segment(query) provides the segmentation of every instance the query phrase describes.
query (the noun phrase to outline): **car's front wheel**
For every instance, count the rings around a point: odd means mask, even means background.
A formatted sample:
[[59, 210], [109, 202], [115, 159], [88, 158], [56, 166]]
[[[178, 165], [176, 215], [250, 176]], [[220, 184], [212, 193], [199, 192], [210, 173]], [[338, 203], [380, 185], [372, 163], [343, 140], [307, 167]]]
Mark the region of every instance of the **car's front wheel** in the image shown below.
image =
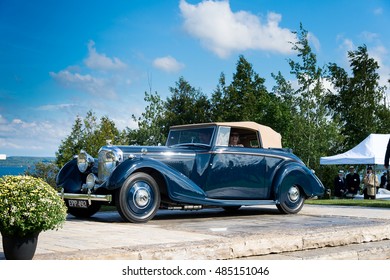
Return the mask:
[[280, 194], [279, 203], [276, 205], [278, 209], [281, 213], [288, 214], [294, 214], [299, 212], [302, 208], [304, 204], [305, 198], [305, 197], [298, 185], [293, 184]]
[[154, 178], [148, 174], [141, 172], [133, 174], [126, 180], [116, 196], [116, 204], [118, 211], [123, 219], [130, 222], [137, 223], [147, 222], [154, 217], [160, 205], [161, 198], [158, 186]]

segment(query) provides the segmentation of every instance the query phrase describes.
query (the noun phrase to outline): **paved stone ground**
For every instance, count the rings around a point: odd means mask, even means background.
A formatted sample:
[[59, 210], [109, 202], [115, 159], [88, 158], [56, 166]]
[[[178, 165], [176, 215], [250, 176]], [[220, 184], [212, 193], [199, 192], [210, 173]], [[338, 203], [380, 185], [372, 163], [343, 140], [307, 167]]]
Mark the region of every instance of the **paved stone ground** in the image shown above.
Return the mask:
[[[197, 259], [235, 259], [239, 258], [256, 259], [364, 259], [390, 259], [390, 209], [331, 206], [322, 206], [306, 205], [298, 215], [281, 215], [274, 207], [250, 207], [244, 208], [234, 215], [215, 209], [192, 212], [182, 211], [160, 211], [155, 219], [145, 224], [124, 223], [117, 212], [101, 212], [87, 220], [80, 220], [69, 216], [63, 228], [57, 231], [44, 232], [40, 234], [38, 246], [34, 259], [59, 260], [78, 259], [97, 260], [104, 259], [149, 260], [162, 259], [167, 260], [178, 259], [182, 260]], [[0, 260], [5, 258], [0, 244]]]
[[381, 241], [362, 243], [341, 246], [320, 248], [318, 249], [304, 250], [300, 251], [284, 252], [277, 254], [272, 254], [257, 256], [245, 257], [242, 259], [255, 260], [390, 260], [390, 240]]

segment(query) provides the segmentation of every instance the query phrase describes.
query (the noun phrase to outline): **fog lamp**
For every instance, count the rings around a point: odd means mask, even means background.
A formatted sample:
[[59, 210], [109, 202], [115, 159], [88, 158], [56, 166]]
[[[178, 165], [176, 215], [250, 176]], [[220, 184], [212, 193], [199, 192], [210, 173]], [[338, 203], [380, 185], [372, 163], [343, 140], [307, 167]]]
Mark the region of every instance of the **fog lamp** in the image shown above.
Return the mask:
[[94, 187], [97, 180], [97, 177], [92, 173], [88, 174], [88, 175], [86, 179], [86, 185], [88, 189], [92, 189]]

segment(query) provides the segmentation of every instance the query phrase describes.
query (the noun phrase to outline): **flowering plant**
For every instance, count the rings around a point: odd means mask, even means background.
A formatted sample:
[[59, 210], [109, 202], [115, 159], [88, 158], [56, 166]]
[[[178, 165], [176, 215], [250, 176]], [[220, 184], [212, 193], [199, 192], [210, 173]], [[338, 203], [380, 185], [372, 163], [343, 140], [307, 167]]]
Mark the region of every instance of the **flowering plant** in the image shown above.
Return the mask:
[[0, 232], [5, 235], [13, 235], [22, 237], [43, 231], [57, 229], [65, 222], [67, 209], [63, 200], [58, 195], [54, 188], [41, 179], [28, 176], [5, 176], [0, 179]]

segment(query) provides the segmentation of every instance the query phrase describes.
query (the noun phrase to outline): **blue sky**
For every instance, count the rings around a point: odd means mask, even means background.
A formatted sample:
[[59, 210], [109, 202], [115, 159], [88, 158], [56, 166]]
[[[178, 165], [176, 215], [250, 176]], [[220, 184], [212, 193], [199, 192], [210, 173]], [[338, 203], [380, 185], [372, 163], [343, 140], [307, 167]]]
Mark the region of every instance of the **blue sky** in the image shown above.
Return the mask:
[[390, 0], [332, 0], [328, 1], [248, 0], [215, 1], [175, 0], [124, 0], [104, 1], [0, 0], [0, 153], [9, 156], [54, 156], [62, 140], [68, 136], [77, 116], [85, 117], [87, 111], [93, 110], [99, 117], [105, 115], [112, 119], [121, 130], [127, 127], [135, 128], [130, 115], [140, 115], [145, 108], [144, 93], [150, 89], [165, 98], [171, 94], [169, 90], [181, 77], [210, 96], [217, 85], [220, 74], [224, 72], [229, 82], [234, 72], [239, 55], [244, 55], [260, 76], [266, 78], [266, 84], [270, 89], [275, 84], [270, 74], [281, 71], [284, 76], [291, 79], [287, 59], [297, 59], [288, 42], [295, 40], [292, 31], [298, 31], [300, 23], [309, 31], [311, 48], [317, 56], [319, 67], [333, 61], [348, 70], [347, 51], [354, 50], [366, 43], [370, 56], [378, 60], [383, 86], [390, 77]]

